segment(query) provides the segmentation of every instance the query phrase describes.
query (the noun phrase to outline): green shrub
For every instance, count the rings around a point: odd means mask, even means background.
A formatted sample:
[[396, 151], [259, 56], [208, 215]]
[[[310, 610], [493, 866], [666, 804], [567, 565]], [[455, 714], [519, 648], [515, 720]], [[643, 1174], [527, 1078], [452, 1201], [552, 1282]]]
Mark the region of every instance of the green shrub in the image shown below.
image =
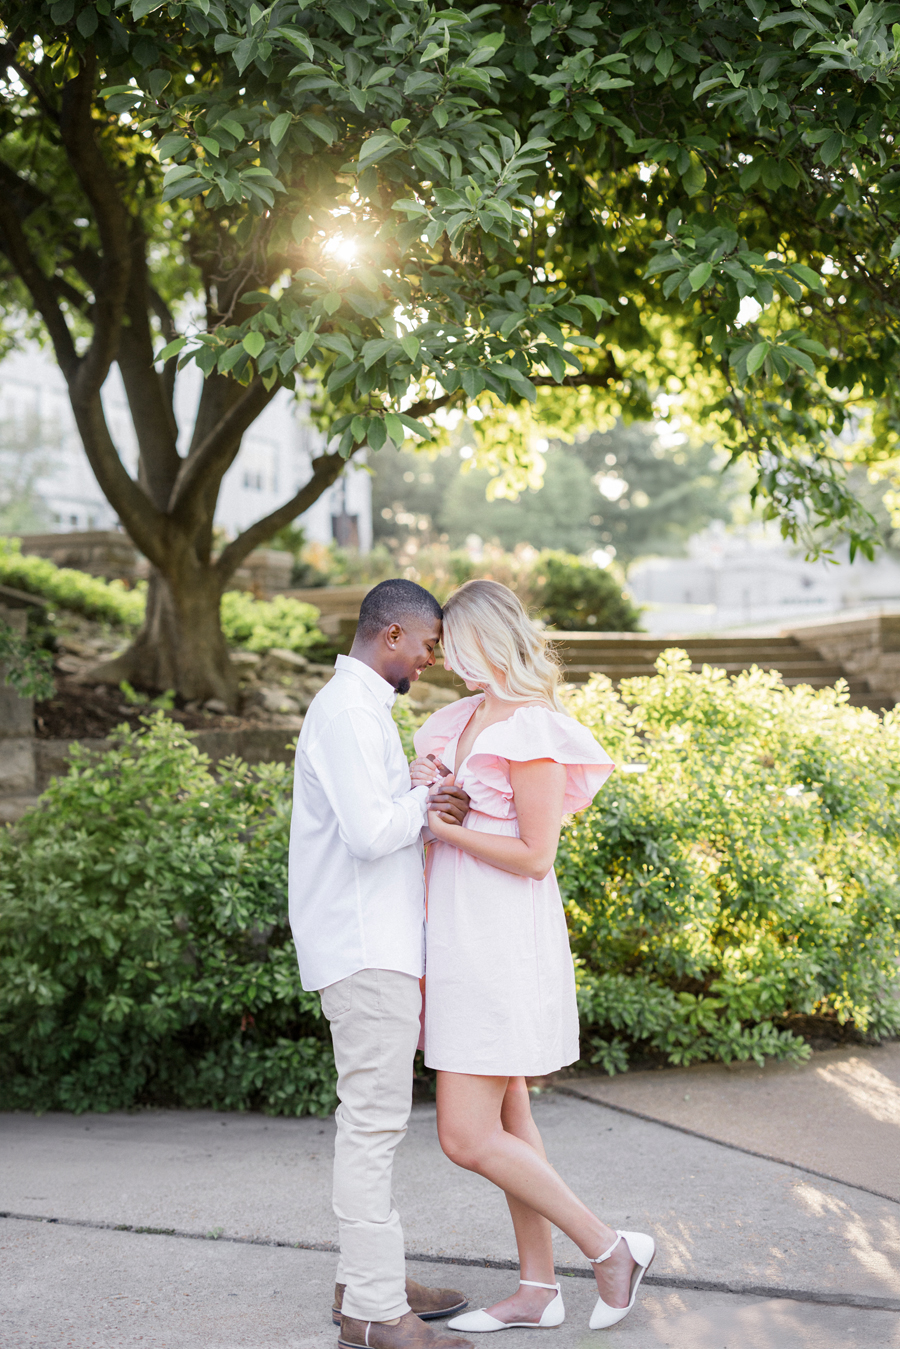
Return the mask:
[[129, 590], [121, 581], [106, 581], [77, 570], [58, 567], [48, 559], [22, 555], [19, 539], [0, 537], [0, 582], [44, 598], [59, 608], [66, 609], [128, 629], [137, 629], [143, 619], [145, 602], [142, 590]]
[[[76, 570], [58, 567], [47, 559], [21, 555], [19, 539], [0, 538], [0, 581], [45, 598], [56, 606], [109, 622], [115, 626], [131, 630], [137, 629], [143, 620], [145, 609], [145, 586], [130, 591], [120, 580], [107, 581]], [[277, 596], [271, 601], [256, 600], [248, 591], [229, 591], [222, 596], [221, 621], [226, 640], [232, 645], [259, 652], [275, 647], [303, 653], [327, 641], [316, 625], [320, 612], [312, 606], [284, 596]]]
[[41, 647], [32, 635], [17, 633], [7, 622], [0, 620], [0, 682], [5, 682], [21, 697], [48, 698], [52, 696], [55, 687], [52, 672], [52, 655]]
[[[667, 652], [652, 677], [624, 682], [619, 698], [602, 676], [570, 695], [572, 711], [598, 736], [620, 766], [591, 809], [566, 823], [557, 865], [575, 951], [585, 1064], [621, 1071], [635, 1052], [661, 1054], [670, 1062], [805, 1057], [804, 1017], [826, 1017], [877, 1038], [900, 1031], [897, 970], [900, 953], [900, 815], [900, 719], [849, 707], [841, 690], [785, 689], [777, 674], [753, 671], [730, 682], [720, 670], [691, 675], [685, 653]], [[145, 1103], [296, 1113], [328, 1111], [334, 1103], [334, 1071], [328, 1035], [315, 995], [302, 993], [286, 916], [290, 768], [227, 763], [216, 774], [180, 728], [159, 714], [98, 760], [78, 751], [71, 775], [53, 782], [38, 808], [0, 836], [0, 1108], [105, 1110]], [[407, 749], [418, 715], [401, 699], [395, 712]]]
[[264, 1110], [277, 1114], [326, 1113], [335, 1105], [333, 1056], [316, 995], [301, 991], [286, 906], [290, 771], [284, 764], [255, 768], [232, 760], [213, 778], [207, 762], [179, 727], [158, 713], [139, 735], [122, 729], [120, 746], [96, 761], [77, 748], [72, 771], [52, 784], [38, 808], [0, 836], [0, 1109], [113, 1110], [140, 1103]]
[[663, 1053], [670, 1063], [807, 1055], [808, 1047], [795, 1031], [808, 1016], [827, 1017], [879, 1038], [900, 1031], [897, 964], [900, 953], [900, 813], [900, 719], [850, 707], [842, 690], [783, 687], [779, 674], [753, 670], [731, 681], [719, 669], [691, 675], [685, 653], [670, 650], [657, 661], [658, 676], [623, 681], [620, 701], [605, 678], [596, 676], [570, 700], [574, 714], [592, 729], [618, 763], [644, 764], [646, 772], [617, 772], [590, 808], [566, 829], [557, 864], [577, 960], [584, 1057], [610, 1071], [623, 1069], [633, 1049]]
[[615, 574], [567, 553], [547, 550], [539, 554], [532, 567], [528, 582], [528, 595], [532, 609], [552, 628], [567, 631], [598, 631], [633, 632], [639, 629], [640, 612], [623, 592], [621, 579]]
[[278, 648], [304, 653], [327, 642], [317, 625], [319, 611], [313, 606], [285, 596], [276, 595], [271, 601], [255, 600], [252, 595], [242, 591], [229, 591], [223, 595], [221, 603], [221, 621], [224, 634], [229, 644], [257, 652]]

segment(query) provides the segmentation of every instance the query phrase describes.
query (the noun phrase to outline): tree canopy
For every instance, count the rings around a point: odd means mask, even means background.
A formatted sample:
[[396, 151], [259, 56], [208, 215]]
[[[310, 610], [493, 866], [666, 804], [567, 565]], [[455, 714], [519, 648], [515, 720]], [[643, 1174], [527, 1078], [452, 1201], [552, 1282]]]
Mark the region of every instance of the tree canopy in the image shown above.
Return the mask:
[[[673, 397], [732, 454], [753, 457], [766, 506], [794, 536], [834, 521], [868, 551], [875, 525], [844, 480], [851, 435], [866, 432], [864, 456], [889, 468], [897, 452], [897, 257], [900, 253], [900, 175], [894, 168], [900, 58], [900, 5], [812, 0], [698, 0], [688, 3], [583, 0], [530, 6], [421, 4], [416, 1], [170, 0], [4, 0], [6, 96], [0, 115], [0, 226], [7, 313], [30, 312], [55, 346], [94, 473], [131, 535], [157, 569], [170, 614], [185, 624], [185, 594], [203, 591], [208, 609], [245, 553], [306, 508], [358, 448], [425, 434], [437, 409], [479, 403], [489, 465], [510, 475], [527, 468], [527, 422], [558, 433], [617, 415], [648, 418]], [[280, 385], [314, 390], [319, 421], [338, 440], [303, 490], [212, 558], [212, 523], [218, 487], [247, 427]], [[113, 360], [123, 372], [141, 447], [140, 476], [129, 478], [103, 420], [99, 391]], [[177, 362], [197, 362], [207, 376], [187, 454], [176, 449], [171, 391]]]

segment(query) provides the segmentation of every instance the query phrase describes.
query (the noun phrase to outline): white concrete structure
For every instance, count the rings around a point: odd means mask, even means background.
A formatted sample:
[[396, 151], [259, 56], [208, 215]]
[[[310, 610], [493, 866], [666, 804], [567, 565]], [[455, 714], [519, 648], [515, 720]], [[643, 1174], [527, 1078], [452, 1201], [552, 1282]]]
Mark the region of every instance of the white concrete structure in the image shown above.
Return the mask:
[[[118, 519], [95, 481], [74, 422], [63, 377], [51, 356], [32, 344], [0, 361], [0, 436], [4, 425], [38, 422], [41, 435], [40, 452], [47, 466], [36, 487], [52, 516], [51, 527], [60, 531], [116, 528]], [[223, 479], [215, 522], [232, 537], [288, 500], [309, 479], [311, 459], [322, 450], [324, 439], [303, 415], [303, 407], [286, 390], [280, 392], [245, 435], [240, 454]], [[356, 542], [363, 552], [371, 547], [371, 481], [363, 465], [352, 463], [336, 484], [298, 521], [310, 540], [327, 543], [340, 534], [339, 542]], [[136, 473], [137, 446], [124, 389], [116, 366], [103, 389], [104, 406], [112, 437], [130, 474]], [[180, 373], [176, 388], [176, 414], [180, 430], [179, 447], [183, 452], [190, 435], [202, 377], [194, 365]], [[0, 456], [5, 452], [1, 437]]]
[[696, 632], [822, 618], [848, 610], [873, 609], [900, 602], [900, 562], [882, 551], [873, 564], [859, 557], [851, 564], [846, 546], [834, 549], [834, 560], [805, 561], [802, 551], [781, 539], [776, 527], [759, 525], [729, 533], [719, 521], [690, 541], [688, 558], [648, 558], [635, 563], [629, 570], [628, 584], [635, 601], [647, 606], [642, 617], [643, 628], [655, 634]]

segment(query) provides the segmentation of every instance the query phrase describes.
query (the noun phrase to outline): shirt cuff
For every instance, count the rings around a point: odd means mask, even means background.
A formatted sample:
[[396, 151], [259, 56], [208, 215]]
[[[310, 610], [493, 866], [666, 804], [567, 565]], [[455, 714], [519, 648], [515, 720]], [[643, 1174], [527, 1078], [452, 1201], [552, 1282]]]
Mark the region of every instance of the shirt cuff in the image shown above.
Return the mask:
[[420, 810], [423, 824], [427, 816], [427, 799], [429, 788], [423, 784], [411, 790], [410, 796]]

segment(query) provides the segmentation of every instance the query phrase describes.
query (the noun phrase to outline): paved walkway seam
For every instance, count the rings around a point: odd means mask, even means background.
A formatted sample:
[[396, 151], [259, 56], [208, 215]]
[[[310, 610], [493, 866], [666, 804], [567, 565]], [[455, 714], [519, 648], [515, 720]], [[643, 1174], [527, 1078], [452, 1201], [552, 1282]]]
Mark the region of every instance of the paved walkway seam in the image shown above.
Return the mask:
[[772, 1163], [785, 1166], [848, 1188], [863, 1192], [895, 1204], [900, 1203], [896, 1196], [832, 1175], [784, 1158], [768, 1154], [700, 1132], [632, 1108], [600, 1099], [570, 1086], [554, 1085], [553, 1090], [561, 1094], [568, 1095], [598, 1107], [611, 1110], [735, 1151]]
[[[866, 1310], [900, 1312], [900, 1299], [874, 1296], [818, 1292], [777, 1286], [740, 1284], [674, 1275], [647, 1274], [642, 1282], [658, 1287], [687, 1291], [722, 1293], [740, 1296], [787, 1300], [806, 1303]], [[338, 1254], [337, 1244], [281, 1240], [273, 1238], [228, 1236], [219, 1228], [205, 1233], [175, 1229], [114, 1223], [95, 1220], [51, 1217], [0, 1210], [0, 1219], [147, 1235], [159, 1235], [184, 1239], [275, 1247]], [[445, 1256], [407, 1251], [406, 1259], [413, 1262], [514, 1271], [519, 1271], [518, 1261], [473, 1257]], [[593, 1270], [557, 1265], [556, 1272], [563, 1277], [593, 1279]]]

